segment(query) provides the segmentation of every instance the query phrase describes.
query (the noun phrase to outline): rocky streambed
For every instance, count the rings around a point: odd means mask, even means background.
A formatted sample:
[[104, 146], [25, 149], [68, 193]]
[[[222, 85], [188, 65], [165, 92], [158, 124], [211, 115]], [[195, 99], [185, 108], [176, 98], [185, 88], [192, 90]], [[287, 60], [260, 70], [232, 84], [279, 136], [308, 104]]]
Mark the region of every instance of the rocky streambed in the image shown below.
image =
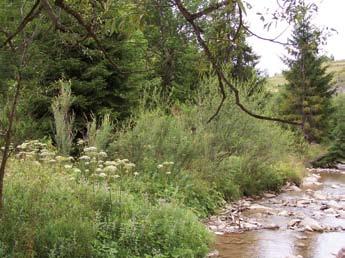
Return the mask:
[[303, 181], [301, 187], [289, 184], [284, 187], [281, 194], [267, 193], [262, 197], [252, 198], [246, 198], [234, 203], [229, 204], [216, 216], [211, 217], [205, 222], [208, 228], [217, 235], [216, 251], [210, 254], [214, 257], [253, 258], [291, 258], [295, 257], [312, 258], [321, 258], [336, 257], [338, 250], [345, 246], [345, 169], [313, 169], [308, 170], [309, 174]]

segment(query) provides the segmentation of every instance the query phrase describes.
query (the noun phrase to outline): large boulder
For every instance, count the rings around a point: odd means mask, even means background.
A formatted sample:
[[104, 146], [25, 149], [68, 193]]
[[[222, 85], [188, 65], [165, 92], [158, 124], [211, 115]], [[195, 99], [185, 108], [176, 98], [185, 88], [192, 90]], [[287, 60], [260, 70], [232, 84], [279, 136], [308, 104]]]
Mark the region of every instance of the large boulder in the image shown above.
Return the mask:
[[336, 258], [345, 258], [345, 248], [341, 248], [343, 249], [339, 250], [338, 254], [337, 254]]

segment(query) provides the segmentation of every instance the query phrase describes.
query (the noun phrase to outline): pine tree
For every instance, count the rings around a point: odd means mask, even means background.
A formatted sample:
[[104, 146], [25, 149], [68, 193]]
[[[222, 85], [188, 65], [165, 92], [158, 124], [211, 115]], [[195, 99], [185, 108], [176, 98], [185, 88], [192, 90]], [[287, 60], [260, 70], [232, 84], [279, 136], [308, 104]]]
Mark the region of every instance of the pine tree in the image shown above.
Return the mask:
[[288, 82], [284, 94], [284, 99], [282, 105], [282, 110], [287, 119], [300, 121], [302, 125], [302, 131], [306, 140], [310, 142], [320, 142], [326, 133], [328, 118], [332, 110], [330, 100], [334, 92], [332, 88], [332, 74], [328, 74], [326, 71], [325, 59], [319, 55], [319, 47], [321, 43], [321, 31], [311, 23], [312, 15], [306, 6], [302, 6], [296, 16], [295, 21], [293, 35], [289, 42], [288, 52], [291, 56], [284, 59], [290, 70], [283, 72], [284, 76]]

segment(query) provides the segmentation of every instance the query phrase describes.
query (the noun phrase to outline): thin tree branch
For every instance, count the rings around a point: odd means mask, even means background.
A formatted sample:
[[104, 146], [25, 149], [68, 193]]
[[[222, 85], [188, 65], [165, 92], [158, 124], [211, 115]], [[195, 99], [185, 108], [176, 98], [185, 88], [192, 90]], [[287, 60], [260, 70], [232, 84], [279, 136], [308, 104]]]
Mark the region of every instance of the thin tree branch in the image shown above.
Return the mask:
[[40, 0], [41, 4], [41, 5], [44, 9], [45, 10], [47, 15], [50, 19], [54, 25], [57, 29], [63, 32], [67, 32], [67, 28], [61, 24], [59, 17], [56, 14], [50, 4], [48, 0]]
[[29, 12], [24, 18], [17, 28], [16, 31], [9, 36], [7, 38], [3, 44], [0, 48], [4, 47], [5, 46], [22, 31], [23, 31], [28, 24], [38, 16], [41, 11], [41, 9], [39, 6], [40, 0], [36, 0], [35, 4], [33, 6]]
[[276, 37], [274, 38], [266, 38], [259, 35], [250, 30], [247, 26], [243, 25], [243, 27], [247, 32], [253, 36], [257, 37], [257, 38], [262, 40], [267, 41], [274, 43], [279, 44], [284, 46], [291, 45], [290, 43], [286, 42], [277, 41], [276, 39], [280, 37], [285, 31], [286, 29]]
[[101, 43], [97, 36], [93, 30], [91, 25], [86, 22], [79, 13], [64, 3], [64, 0], [55, 0], [55, 5], [59, 7], [63, 10], [68, 14], [75, 18], [79, 24], [80, 25], [82, 26], [93, 39], [98, 47], [100, 49], [104, 56], [114, 69], [120, 71], [120, 69], [113, 61], [109, 56], [107, 52]]
[[202, 10], [193, 14], [190, 14], [190, 18], [193, 20], [197, 19], [201, 17], [209, 14], [216, 10], [217, 10], [233, 2], [232, 0], [224, 0], [224, 1], [213, 4]]
[[[190, 24], [192, 27], [196, 36], [197, 40], [203, 49], [207, 57], [211, 63], [217, 75], [220, 89], [222, 93], [222, 100], [220, 104], [220, 107], [222, 106], [225, 98], [225, 94], [223, 82], [229, 87], [234, 94], [235, 98], [235, 104], [244, 112], [253, 117], [258, 119], [279, 122], [294, 125], [301, 125], [301, 123], [293, 121], [290, 121], [278, 118], [269, 117], [253, 113], [253, 112], [248, 109], [241, 103], [240, 94], [238, 90], [226, 77], [223, 72], [221, 68], [218, 64], [215, 58], [212, 54], [208, 46], [202, 37], [201, 32], [202, 30], [196, 24], [192, 15], [185, 7], [180, 0], [175, 0], [175, 3], [180, 12]], [[218, 115], [220, 109], [219, 106], [215, 114], [209, 119], [208, 123]]]

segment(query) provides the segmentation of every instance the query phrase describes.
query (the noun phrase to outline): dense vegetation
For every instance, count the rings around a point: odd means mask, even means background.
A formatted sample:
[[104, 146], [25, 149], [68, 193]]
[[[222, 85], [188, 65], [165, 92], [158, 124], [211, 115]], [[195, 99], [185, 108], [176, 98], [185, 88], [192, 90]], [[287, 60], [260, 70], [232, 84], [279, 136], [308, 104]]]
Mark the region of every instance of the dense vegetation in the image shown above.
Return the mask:
[[[58, 1], [40, 0], [36, 1], [4, 0], [0, 11], [0, 113], [1, 155], [0, 180], [0, 257], [205, 257], [212, 245], [213, 237], [200, 221], [218, 210], [225, 202], [235, 200], [243, 196], [259, 195], [267, 191], [278, 191], [288, 181], [299, 184], [305, 164], [329, 146], [329, 152], [321, 159], [333, 165], [344, 159], [344, 104], [342, 95], [325, 102], [325, 109], [334, 110], [326, 126], [310, 125], [321, 132], [317, 137], [323, 146], [310, 146], [300, 126], [300, 117], [281, 116], [285, 110], [276, 104], [287, 91], [272, 92], [261, 72], [255, 68], [259, 58], [245, 40], [250, 33], [245, 23], [246, 6], [240, 1], [226, 1], [218, 5], [206, 0], [180, 1], [149, 0], [145, 1]], [[315, 78], [327, 78], [319, 54], [314, 51], [308, 63], [322, 74], [310, 78], [311, 98], [321, 94], [321, 87], [314, 84]], [[293, 2], [282, 11], [294, 24], [300, 11], [300, 3]], [[299, 67], [292, 65], [287, 77], [289, 82], [294, 82]], [[298, 84], [290, 88], [290, 95], [299, 91]]]

